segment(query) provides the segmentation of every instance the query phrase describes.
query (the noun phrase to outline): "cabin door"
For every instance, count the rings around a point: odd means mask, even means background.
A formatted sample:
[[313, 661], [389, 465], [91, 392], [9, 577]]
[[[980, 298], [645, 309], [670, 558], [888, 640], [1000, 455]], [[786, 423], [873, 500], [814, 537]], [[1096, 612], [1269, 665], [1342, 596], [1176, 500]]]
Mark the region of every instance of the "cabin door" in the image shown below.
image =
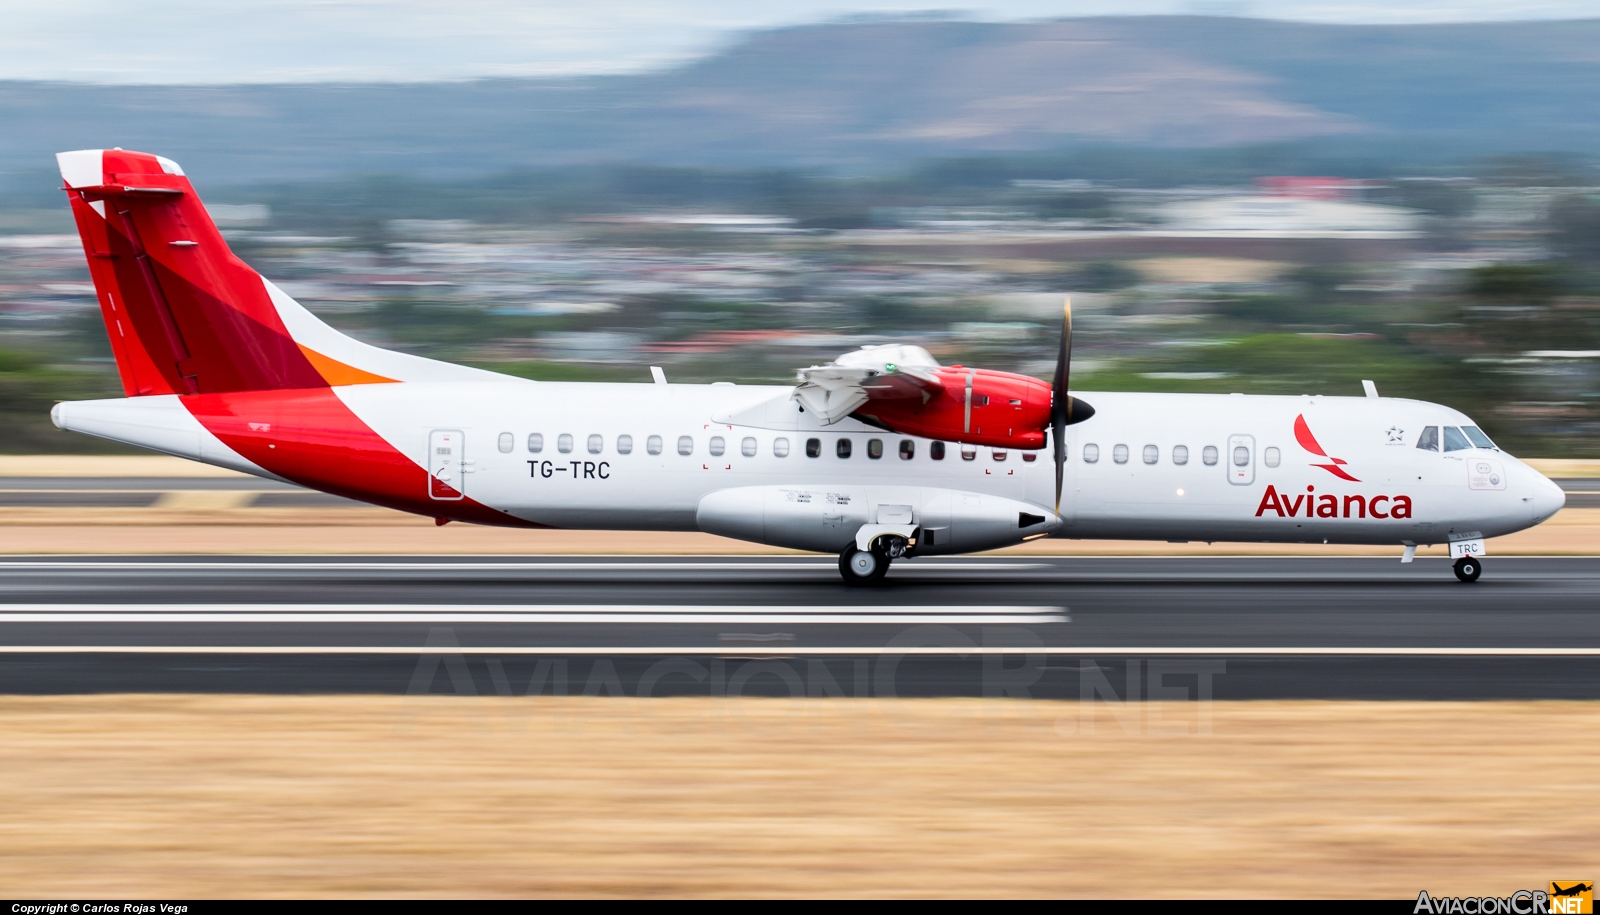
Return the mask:
[[1254, 483], [1255, 465], [1255, 445], [1253, 435], [1236, 434], [1229, 437], [1227, 450], [1224, 457], [1230, 483], [1237, 485], [1250, 485]]
[[430, 432], [428, 449], [429, 495], [434, 500], [450, 501], [463, 499], [466, 464], [464, 458], [464, 433], [460, 430], [434, 430]]

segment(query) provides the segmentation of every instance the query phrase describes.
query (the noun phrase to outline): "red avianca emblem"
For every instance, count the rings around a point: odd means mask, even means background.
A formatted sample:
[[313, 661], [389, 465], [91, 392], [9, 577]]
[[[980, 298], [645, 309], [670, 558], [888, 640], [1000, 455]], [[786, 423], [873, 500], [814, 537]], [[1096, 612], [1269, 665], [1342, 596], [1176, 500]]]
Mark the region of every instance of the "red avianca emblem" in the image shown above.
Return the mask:
[[1361, 482], [1356, 478], [1352, 476], [1341, 467], [1348, 462], [1341, 459], [1329, 456], [1316, 440], [1302, 414], [1297, 416], [1294, 425], [1295, 437], [1302, 448], [1316, 455], [1328, 459], [1331, 463], [1312, 465], [1326, 470], [1342, 479], [1354, 482]]

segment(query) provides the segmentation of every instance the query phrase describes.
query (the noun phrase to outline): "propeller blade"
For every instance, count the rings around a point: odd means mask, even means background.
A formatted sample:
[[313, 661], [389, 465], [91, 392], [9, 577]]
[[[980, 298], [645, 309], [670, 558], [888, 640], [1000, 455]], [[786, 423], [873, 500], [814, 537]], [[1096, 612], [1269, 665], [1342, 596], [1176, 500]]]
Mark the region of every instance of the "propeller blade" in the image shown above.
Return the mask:
[[1055, 469], [1055, 512], [1059, 516], [1063, 487], [1064, 467], [1066, 456], [1064, 437], [1065, 428], [1070, 422], [1073, 401], [1068, 393], [1071, 345], [1071, 306], [1070, 297], [1064, 299], [1062, 329], [1056, 367], [1052, 382], [1052, 399], [1050, 423]]

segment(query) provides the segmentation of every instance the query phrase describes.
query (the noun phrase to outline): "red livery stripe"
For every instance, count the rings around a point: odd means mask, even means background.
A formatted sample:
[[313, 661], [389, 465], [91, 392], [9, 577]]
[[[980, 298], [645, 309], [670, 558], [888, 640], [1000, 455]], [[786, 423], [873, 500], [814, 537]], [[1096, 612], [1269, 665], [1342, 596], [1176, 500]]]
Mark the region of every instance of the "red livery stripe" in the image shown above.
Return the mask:
[[291, 390], [238, 392], [184, 396], [181, 401], [203, 426], [240, 455], [282, 478], [316, 489], [420, 515], [503, 526], [544, 527], [467, 498], [455, 501], [435, 501], [427, 496], [435, 482], [424, 468], [391, 445], [366, 424], [328, 387]]

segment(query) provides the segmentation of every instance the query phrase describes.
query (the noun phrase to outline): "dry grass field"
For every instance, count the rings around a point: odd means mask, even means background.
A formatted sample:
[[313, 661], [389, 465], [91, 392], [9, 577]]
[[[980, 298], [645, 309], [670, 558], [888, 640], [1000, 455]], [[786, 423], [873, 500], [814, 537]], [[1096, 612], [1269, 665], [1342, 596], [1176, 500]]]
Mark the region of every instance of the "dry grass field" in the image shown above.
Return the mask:
[[1508, 892], [1554, 879], [1595, 877], [1600, 841], [1587, 808], [1600, 789], [1600, 703], [1231, 703], [1125, 706], [1119, 723], [1104, 705], [1091, 732], [1074, 702], [669, 699], [112, 696], [0, 698], [6, 778], [0, 781], [0, 893], [16, 898], [330, 896], [810, 896], [1375, 897]]

